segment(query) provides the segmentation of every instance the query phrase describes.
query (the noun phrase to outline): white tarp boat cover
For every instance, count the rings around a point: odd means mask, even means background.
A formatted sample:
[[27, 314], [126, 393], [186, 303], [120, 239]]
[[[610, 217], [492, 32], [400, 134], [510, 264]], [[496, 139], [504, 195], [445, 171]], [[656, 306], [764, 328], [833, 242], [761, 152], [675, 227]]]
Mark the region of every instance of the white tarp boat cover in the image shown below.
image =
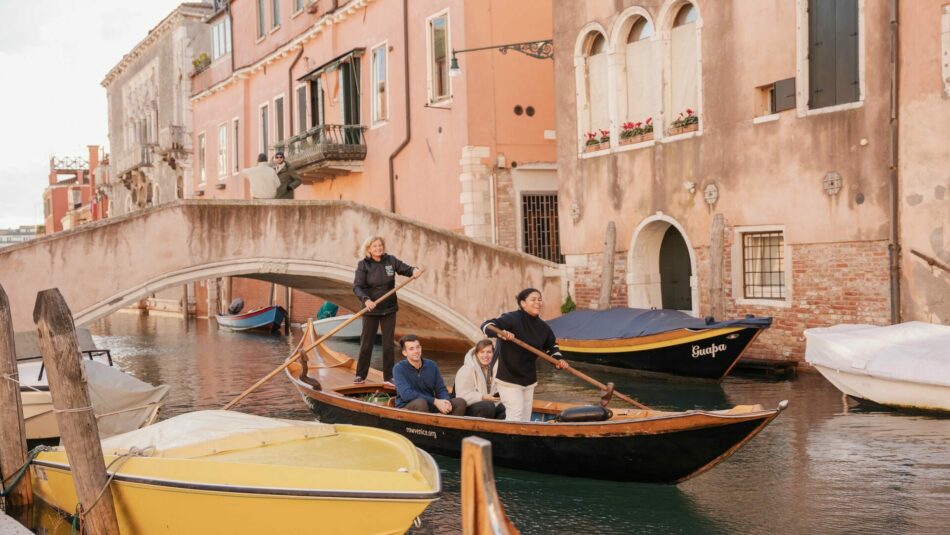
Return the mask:
[[315, 437], [336, 435], [336, 429], [333, 425], [312, 422], [276, 419], [223, 410], [206, 410], [182, 414], [152, 425], [102, 440], [103, 453], [118, 455], [126, 453], [133, 448], [146, 451], [145, 455], [156, 457], [193, 458], [280, 442]]
[[807, 341], [805, 358], [807, 362], [848, 373], [917, 383], [950, 386], [950, 326], [939, 325], [921, 322], [909, 322], [888, 326], [845, 324], [824, 328], [812, 328], [804, 331]]

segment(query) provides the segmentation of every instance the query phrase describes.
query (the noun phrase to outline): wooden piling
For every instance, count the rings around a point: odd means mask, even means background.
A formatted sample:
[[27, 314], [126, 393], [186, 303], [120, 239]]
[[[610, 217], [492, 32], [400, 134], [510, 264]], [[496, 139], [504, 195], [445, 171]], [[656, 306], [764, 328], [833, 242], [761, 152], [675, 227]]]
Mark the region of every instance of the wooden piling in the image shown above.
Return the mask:
[[598, 303], [598, 309], [604, 310], [609, 308], [612, 291], [615, 261], [616, 239], [616, 227], [614, 221], [609, 221], [605, 236], [603, 255], [603, 263], [600, 293]]
[[38, 292], [33, 316], [38, 332], [38, 338], [62, 441], [66, 449], [72, 475], [87, 532], [106, 535], [119, 535], [116, 514], [103, 456], [96, 419], [92, 409], [71, 312], [58, 288]]
[[[11, 309], [7, 295], [0, 284], [0, 477], [4, 481], [25, 464], [27, 457], [27, 449], [25, 428], [18, 375]], [[27, 506], [33, 503], [32, 481], [27, 473], [16, 486], [11, 489], [11, 494], [5, 499], [13, 506]], [[6, 491], [6, 483], [2, 486]]]
[[462, 535], [516, 535], [521, 533], [508, 518], [496, 490], [494, 476], [490, 441], [475, 436], [465, 438], [462, 443], [461, 466]]

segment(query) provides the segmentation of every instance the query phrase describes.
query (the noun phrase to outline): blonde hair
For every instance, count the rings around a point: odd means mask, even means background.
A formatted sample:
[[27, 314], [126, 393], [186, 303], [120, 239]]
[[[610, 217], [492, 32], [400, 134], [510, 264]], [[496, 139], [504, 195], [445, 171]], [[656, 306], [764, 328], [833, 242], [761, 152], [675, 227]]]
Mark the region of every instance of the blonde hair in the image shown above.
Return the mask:
[[385, 241], [383, 237], [379, 236], [369, 236], [363, 243], [359, 251], [361, 253], [361, 257], [370, 257], [369, 249], [372, 244], [377, 240], [381, 242], [385, 249]]

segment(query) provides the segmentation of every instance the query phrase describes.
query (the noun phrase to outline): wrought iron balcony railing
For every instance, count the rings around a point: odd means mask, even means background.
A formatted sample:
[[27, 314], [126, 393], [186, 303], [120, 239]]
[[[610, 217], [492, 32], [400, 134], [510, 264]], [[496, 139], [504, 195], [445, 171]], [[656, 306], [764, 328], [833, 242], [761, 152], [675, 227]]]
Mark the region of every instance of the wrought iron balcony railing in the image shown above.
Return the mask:
[[318, 125], [306, 131], [275, 144], [275, 149], [284, 152], [288, 162], [304, 175], [337, 174], [344, 174], [354, 170], [346, 166], [338, 166], [333, 162], [351, 162], [364, 160], [367, 153], [364, 134], [366, 127], [362, 125], [331, 125]]

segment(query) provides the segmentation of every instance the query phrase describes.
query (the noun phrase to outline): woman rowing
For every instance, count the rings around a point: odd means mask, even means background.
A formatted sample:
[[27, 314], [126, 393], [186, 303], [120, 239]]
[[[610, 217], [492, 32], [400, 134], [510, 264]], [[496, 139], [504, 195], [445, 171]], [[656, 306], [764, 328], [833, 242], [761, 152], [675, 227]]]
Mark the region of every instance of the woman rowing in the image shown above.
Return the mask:
[[[515, 338], [552, 356], [559, 359], [558, 368], [563, 369], [569, 368], [569, 364], [563, 360], [553, 331], [540, 317], [543, 301], [540, 291], [534, 288], [526, 288], [516, 295], [518, 310], [506, 313], [497, 318], [486, 320], [482, 325], [482, 331], [490, 337], [497, 337], [501, 339], [496, 350], [499, 362], [496, 381], [501, 403], [506, 407], [506, 421], [529, 421], [531, 417], [534, 392], [537, 382], [537, 356], [512, 342]], [[497, 334], [488, 330], [489, 324], [502, 331]]]

